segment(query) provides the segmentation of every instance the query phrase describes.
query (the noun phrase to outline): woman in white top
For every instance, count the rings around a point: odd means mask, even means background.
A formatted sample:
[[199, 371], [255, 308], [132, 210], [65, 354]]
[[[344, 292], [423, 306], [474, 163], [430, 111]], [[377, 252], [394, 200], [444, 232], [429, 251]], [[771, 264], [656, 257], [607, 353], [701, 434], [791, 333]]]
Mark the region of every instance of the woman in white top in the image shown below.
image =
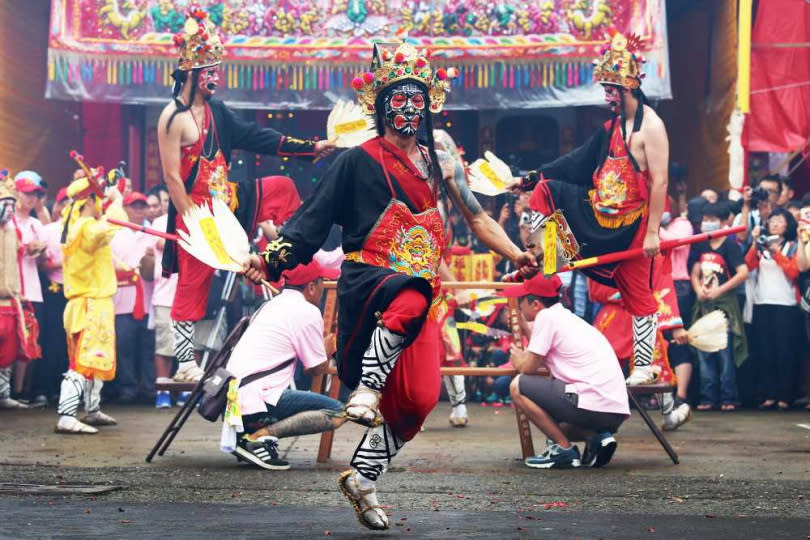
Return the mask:
[[776, 406], [783, 410], [788, 409], [796, 391], [796, 382], [799, 377], [799, 357], [803, 340], [801, 324], [802, 320], [798, 304], [797, 278], [799, 274], [797, 244], [797, 223], [788, 211], [777, 207], [762, 228], [754, 228], [754, 241], [745, 259], [749, 270], [758, 270], [754, 290], [753, 334], [759, 397], [764, 398], [759, 408], [766, 409]]

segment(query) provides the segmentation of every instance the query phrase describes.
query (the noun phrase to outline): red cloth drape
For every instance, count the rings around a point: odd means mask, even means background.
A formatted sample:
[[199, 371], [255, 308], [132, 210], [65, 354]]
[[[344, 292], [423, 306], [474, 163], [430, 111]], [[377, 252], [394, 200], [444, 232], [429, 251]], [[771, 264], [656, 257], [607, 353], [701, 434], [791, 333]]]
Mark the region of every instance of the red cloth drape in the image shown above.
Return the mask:
[[810, 37], [810, 3], [804, 0], [769, 0], [765, 2], [759, 2], [752, 33], [751, 77], [751, 112], [746, 121], [748, 140], [744, 144], [749, 151], [775, 152], [788, 152], [796, 150], [810, 137]]

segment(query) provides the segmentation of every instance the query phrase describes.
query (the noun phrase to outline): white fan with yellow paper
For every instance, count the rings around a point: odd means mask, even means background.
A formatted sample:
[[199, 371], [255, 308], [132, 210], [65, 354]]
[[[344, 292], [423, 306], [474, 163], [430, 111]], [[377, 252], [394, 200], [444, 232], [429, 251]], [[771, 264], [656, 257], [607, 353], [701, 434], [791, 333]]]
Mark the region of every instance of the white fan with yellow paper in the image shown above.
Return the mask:
[[468, 169], [468, 180], [470, 189], [474, 192], [489, 196], [496, 196], [507, 192], [515, 183], [510, 167], [490, 151], [485, 151], [483, 160], [480, 158], [471, 164]]
[[212, 199], [211, 208], [206, 205], [195, 205], [188, 209], [183, 216], [183, 221], [188, 232], [178, 230], [179, 239], [178, 244], [191, 255], [205, 264], [217, 269], [238, 273], [242, 271], [243, 264], [249, 260], [250, 246], [248, 238], [241, 224], [230, 210], [225, 202], [216, 197]]
[[327, 122], [327, 136], [329, 140], [334, 142], [338, 148], [349, 148], [358, 146], [376, 136], [375, 123], [373, 118], [364, 112], [360, 105], [352, 101], [338, 100], [329, 114]]
[[[178, 244], [191, 255], [212, 268], [237, 273], [242, 273], [244, 265], [250, 261], [250, 244], [246, 233], [241, 224], [224, 201], [218, 198], [212, 198], [211, 208], [204, 204], [191, 206], [183, 215], [183, 222], [188, 232], [178, 230]], [[274, 294], [279, 292], [264, 280], [260, 282]]]

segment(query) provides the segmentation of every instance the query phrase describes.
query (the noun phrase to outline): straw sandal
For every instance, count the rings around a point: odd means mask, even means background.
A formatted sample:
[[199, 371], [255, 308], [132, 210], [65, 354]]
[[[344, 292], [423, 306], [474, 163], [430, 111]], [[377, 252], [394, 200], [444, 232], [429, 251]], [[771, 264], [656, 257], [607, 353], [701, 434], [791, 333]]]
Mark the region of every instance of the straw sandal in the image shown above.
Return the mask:
[[[372, 488], [365, 490], [361, 489], [355, 477], [351, 476], [356, 472], [352, 469], [349, 469], [341, 474], [338, 479], [338, 484], [341, 491], [347, 498], [350, 502], [360, 523], [369, 529], [376, 530], [386, 530], [391, 526], [388, 517], [385, 512], [379, 504], [370, 504], [366, 497], [376, 493], [376, 488]], [[373, 512], [380, 520], [382, 524], [371, 521], [366, 518], [367, 512]], [[353, 482], [353, 486], [348, 486], [349, 482]]]

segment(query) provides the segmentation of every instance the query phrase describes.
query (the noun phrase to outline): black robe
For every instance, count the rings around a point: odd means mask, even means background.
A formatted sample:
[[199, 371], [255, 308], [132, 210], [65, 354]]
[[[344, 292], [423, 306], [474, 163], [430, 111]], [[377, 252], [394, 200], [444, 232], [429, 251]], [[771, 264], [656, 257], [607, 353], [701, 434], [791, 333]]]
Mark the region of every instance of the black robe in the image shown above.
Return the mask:
[[[595, 217], [588, 194], [593, 187], [593, 175], [602, 165], [608, 157], [610, 138], [616, 122], [620, 121], [619, 117], [615, 117], [608, 127], [602, 126], [581, 146], [549, 163], [542, 165], [528, 175], [529, 185], [536, 184], [541, 174], [550, 180], [537, 189], [548, 189], [556, 209], [561, 210], [579, 245], [580, 249], [576, 260], [628, 249], [636, 236], [642, 220], [638, 220], [630, 225], [612, 229], [601, 226]], [[614, 263], [585, 269], [581, 271], [592, 279], [607, 286], [616, 287], [615, 281], [611, 278], [618, 264]], [[628, 149], [628, 154], [636, 170], [638, 168]]]
[[[360, 146], [346, 151], [339, 156], [298, 211], [287, 221], [280, 231], [281, 236], [292, 244], [292, 255], [285, 267], [308, 262], [325, 241], [332, 225], [336, 224], [342, 227], [342, 247], [345, 253], [361, 250], [365, 240], [391, 200], [391, 194], [381, 165]], [[383, 312], [400, 290], [407, 286], [415, 289], [425, 295], [429, 306], [432, 299], [432, 286], [425, 278], [414, 277], [385, 268], [344, 260], [338, 285], [338, 313], [337, 360], [340, 379], [350, 388], [357, 387], [361, 373], [361, 360], [377, 322], [377, 313]], [[424, 210], [415, 207], [402, 189], [393, 173], [389, 172], [397, 199], [406, 204], [413, 214]], [[408, 333], [404, 346], [413, 342], [424, 321], [423, 317]]]

